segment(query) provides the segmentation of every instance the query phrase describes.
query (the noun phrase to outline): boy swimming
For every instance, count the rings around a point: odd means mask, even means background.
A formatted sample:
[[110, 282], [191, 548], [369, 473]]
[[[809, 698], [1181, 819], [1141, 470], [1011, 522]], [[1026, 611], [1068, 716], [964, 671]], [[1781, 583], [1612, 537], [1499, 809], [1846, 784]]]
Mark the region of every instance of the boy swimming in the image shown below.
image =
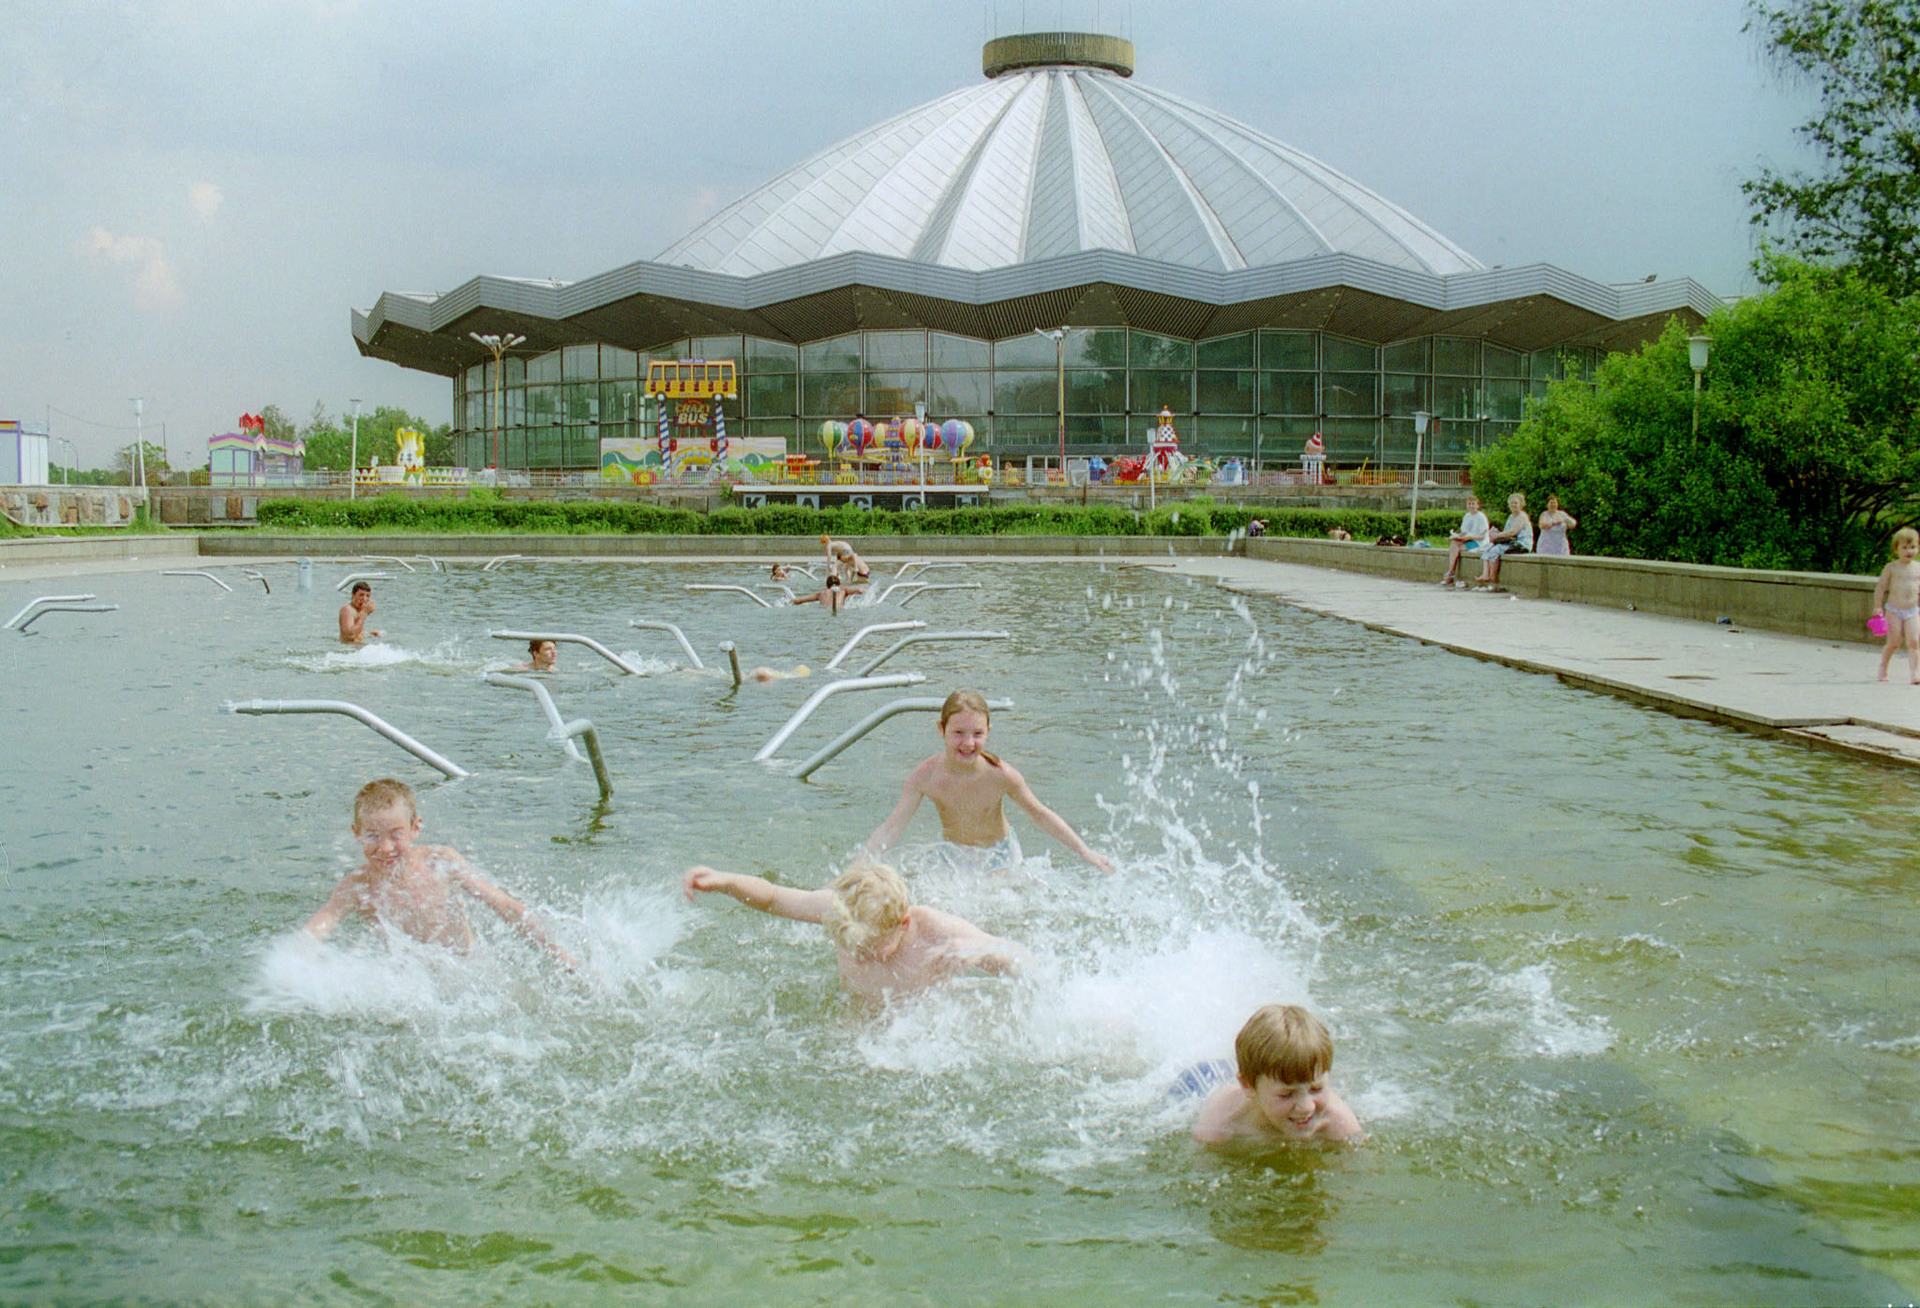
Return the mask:
[[1012, 799], [1039, 827], [1103, 873], [1116, 870], [1110, 860], [1090, 848], [1065, 821], [1039, 801], [1018, 771], [983, 748], [991, 727], [987, 701], [976, 692], [963, 690], [951, 693], [942, 705], [938, 725], [946, 749], [916, 766], [904, 784], [900, 801], [864, 846], [869, 854], [877, 855], [894, 845], [924, 798], [932, 800], [941, 820], [943, 837], [952, 844], [992, 850], [1006, 855], [995, 862], [1009, 866], [1019, 861], [1019, 847], [1003, 812], [1003, 800]]
[[1326, 1084], [1333, 1057], [1332, 1038], [1320, 1022], [1300, 1006], [1272, 1004], [1255, 1011], [1236, 1037], [1237, 1079], [1216, 1086], [1201, 1105], [1192, 1131], [1196, 1140], [1211, 1147], [1316, 1140], [1348, 1141], [1363, 1134], [1355, 1114]]
[[422, 942], [467, 952], [473, 945], [473, 933], [464, 909], [453, 893], [457, 888], [485, 903], [523, 935], [548, 950], [565, 968], [577, 968], [577, 961], [535, 926], [525, 906], [475, 873], [460, 855], [448, 847], [413, 844], [422, 827], [411, 789], [396, 779], [380, 779], [364, 785], [355, 797], [353, 831], [367, 857], [364, 863], [341, 879], [324, 906], [302, 928], [316, 940], [324, 939], [349, 913], [398, 930]]
[[350, 601], [339, 610], [339, 638], [342, 643], [353, 644], [361, 643], [368, 636], [377, 637], [381, 635], [380, 631], [367, 629], [365, 623], [374, 611], [375, 606], [369, 582], [359, 580], [351, 588]]
[[687, 869], [682, 888], [690, 901], [697, 892], [723, 893], [767, 914], [823, 925], [835, 946], [841, 983], [856, 998], [875, 1000], [924, 989], [961, 972], [976, 971], [997, 975], [1016, 975], [1022, 968], [1026, 953], [1020, 946], [990, 935], [959, 916], [912, 904], [904, 883], [891, 867], [861, 859], [823, 890], [803, 891], [776, 885], [760, 877], [722, 872], [701, 865]]
[[550, 639], [533, 639], [528, 642], [529, 662], [517, 666], [517, 670], [551, 673], [557, 669], [557, 643]]

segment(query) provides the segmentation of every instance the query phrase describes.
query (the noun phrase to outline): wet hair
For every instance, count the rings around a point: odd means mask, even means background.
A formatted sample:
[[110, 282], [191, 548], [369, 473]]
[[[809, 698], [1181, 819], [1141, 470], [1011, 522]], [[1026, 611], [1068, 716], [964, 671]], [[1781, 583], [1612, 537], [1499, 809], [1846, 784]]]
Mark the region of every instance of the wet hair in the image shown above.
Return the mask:
[[528, 640], [528, 651], [530, 656], [536, 658], [539, 656], [541, 646], [550, 643], [546, 638]]
[[[977, 712], [991, 725], [991, 715], [987, 699], [977, 691], [963, 689], [952, 691], [943, 702], [938, 721], [939, 728], [942, 732], [950, 719], [961, 712]], [[993, 766], [998, 767], [1002, 764], [996, 755], [981, 749], [980, 756]]]
[[1893, 534], [1890, 544], [1891, 549], [1896, 552], [1901, 544], [1911, 541], [1920, 546], [1920, 531], [1916, 531], [1913, 527], [1902, 527]]
[[417, 821], [419, 816], [413, 793], [405, 783], [393, 778], [383, 778], [369, 782], [360, 789], [354, 799], [354, 829], [358, 829], [368, 814], [397, 803], [404, 806], [410, 819]]
[[1250, 1089], [1262, 1075], [1287, 1083], [1311, 1082], [1330, 1070], [1333, 1059], [1333, 1040], [1322, 1023], [1298, 1005], [1269, 1004], [1253, 1013], [1234, 1040], [1239, 1081]]
[[350, 597], [359, 593], [365, 591], [370, 593], [371, 589], [370, 583], [363, 581], [357, 581], [351, 588], [350, 593]]
[[912, 905], [904, 881], [892, 867], [865, 859], [856, 862], [830, 884], [833, 899], [821, 923], [838, 948], [858, 955], [901, 925]]

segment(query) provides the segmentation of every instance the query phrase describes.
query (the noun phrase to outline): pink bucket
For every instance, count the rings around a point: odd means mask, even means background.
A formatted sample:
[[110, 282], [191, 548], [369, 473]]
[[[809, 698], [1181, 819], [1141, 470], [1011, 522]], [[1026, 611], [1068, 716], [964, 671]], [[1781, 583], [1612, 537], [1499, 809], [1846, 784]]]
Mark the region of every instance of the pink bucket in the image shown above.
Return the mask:
[[1881, 614], [1875, 614], [1867, 620], [1868, 629], [1873, 635], [1883, 637], [1888, 633], [1889, 627], [1887, 619]]

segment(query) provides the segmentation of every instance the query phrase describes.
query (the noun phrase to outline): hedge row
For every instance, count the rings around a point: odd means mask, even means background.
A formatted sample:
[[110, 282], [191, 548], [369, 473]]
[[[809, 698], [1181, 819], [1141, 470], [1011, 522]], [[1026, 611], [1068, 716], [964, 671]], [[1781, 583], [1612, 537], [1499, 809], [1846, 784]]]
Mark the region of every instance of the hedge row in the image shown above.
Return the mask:
[[[257, 508], [260, 525], [281, 530], [355, 530], [387, 532], [844, 536], [1001, 535], [1221, 536], [1244, 529], [1253, 517], [1265, 520], [1268, 535], [1318, 537], [1337, 525], [1362, 541], [1406, 531], [1406, 516], [1362, 510], [1218, 504], [1204, 499], [1176, 502], [1145, 512], [1109, 505], [1017, 505], [900, 511], [772, 505], [751, 509], [724, 507], [705, 515], [693, 510], [623, 502], [505, 501], [490, 497], [415, 499], [394, 495], [351, 501], [284, 499], [262, 501]], [[1445, 530], [1453, 521], [1434, 513], [1422, 522], [1428, 531]]]

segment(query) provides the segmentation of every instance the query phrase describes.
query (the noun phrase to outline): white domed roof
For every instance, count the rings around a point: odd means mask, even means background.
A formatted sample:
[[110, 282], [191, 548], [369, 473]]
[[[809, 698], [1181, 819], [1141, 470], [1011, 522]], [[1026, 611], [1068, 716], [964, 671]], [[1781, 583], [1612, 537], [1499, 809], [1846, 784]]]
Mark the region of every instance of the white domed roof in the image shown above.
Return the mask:
[[869, 252], [975, 272], [1098, 249], [1117, 250], [1175, 266], [1218, 272], [1264, 267], [1327, 254], [1350, 254], [1392, 267], [1438, 275], [1480, 270], [1480, 262], [1402, 209], [1324, 164], [1252, 128], [1101, 68], [1066, 64], [1016, 69], [913, 109], [820, 153], [724, 210], [664, 253], [657, 262], [738, 276], [771, 272], [847, 252]]

